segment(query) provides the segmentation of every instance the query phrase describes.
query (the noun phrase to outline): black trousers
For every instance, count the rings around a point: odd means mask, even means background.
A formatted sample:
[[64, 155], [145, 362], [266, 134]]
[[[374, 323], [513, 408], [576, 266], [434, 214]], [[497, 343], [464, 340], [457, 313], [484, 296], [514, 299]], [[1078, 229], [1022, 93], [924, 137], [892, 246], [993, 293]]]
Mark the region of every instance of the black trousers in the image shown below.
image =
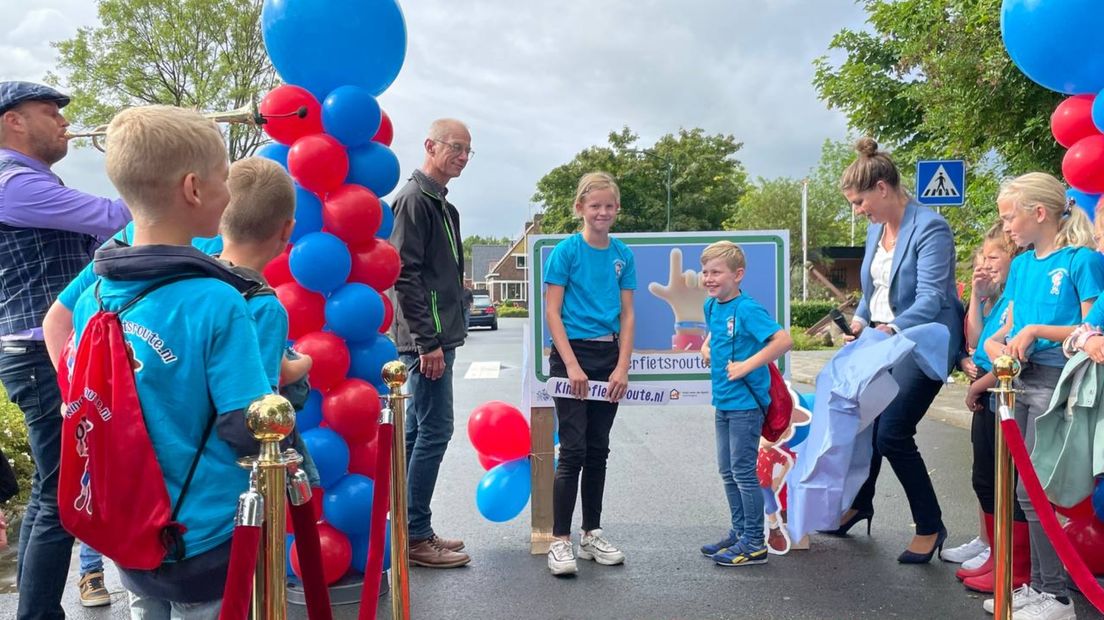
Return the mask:
[[[616, 403], [598, 400], [580, 400], [572, 398], [554, 398], [559, 427], [560, 449], [553, 490], [553, 536], [568, 536], [571, 532], [571, 524], [581, 477], [582, 528], [585, 532], [600, 528], [607, 460], [609, 453], [609, 436], [618, 407]], [[571, 340], [571, 349], [590, 381], [607, 381], [617, 362], [619, 354], [619, 342], [603, 342]], [[550, 376], [567, 378], [566, 366], [554, 348], [550, 356]]]
[[[994, 514], [995, 498], [995, 434], [997, 427], [997, 414], [993, 407], [993, 399], [987, 396], [981, 399], [984, 409], [973, 415], [971, 427], [971, 439], [973, 450], [972, 485], [983, 512], [990, 515]], [[1018, 501], [1013, 501], [1015, 521], [1025, 522], [1026, 518]]]

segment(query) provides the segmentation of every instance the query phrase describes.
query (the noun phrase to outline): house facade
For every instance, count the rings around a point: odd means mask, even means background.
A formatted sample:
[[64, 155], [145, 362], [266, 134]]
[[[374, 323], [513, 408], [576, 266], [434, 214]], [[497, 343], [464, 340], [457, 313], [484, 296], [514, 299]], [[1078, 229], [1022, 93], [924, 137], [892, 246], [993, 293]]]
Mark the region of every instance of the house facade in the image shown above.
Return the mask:
[[523, 232], [508, 248], [505, 253], [492, 267], [486, 275], [485, 284], [493, 302], [510, 302], [516, 305], [528, 307], [528, 291], [529, 271], [527, 249], [529, 235], [540, 234], [540, 217], [538, 213], [532, 221], [526, 222]]

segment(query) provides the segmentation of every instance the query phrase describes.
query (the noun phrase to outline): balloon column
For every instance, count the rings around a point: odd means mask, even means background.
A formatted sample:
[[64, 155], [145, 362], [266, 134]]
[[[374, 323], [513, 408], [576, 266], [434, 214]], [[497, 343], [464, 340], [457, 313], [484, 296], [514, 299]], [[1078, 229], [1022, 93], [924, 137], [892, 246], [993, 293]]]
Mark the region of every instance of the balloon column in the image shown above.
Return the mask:
[[524, 508], [529, 500], [531, 492], [531, 473], [529, 457], [530, 445], [530, 430], [527, 420], [516, 407], [502, 401], [490, 401], [476, 408], [468, 419], [468, 435], [479, 456], [479, 461], [487, 470], [476, 488], [476, 504], [481, 514], [490, 521], [503, 522], [515, 518]]
[[[295, 182], [297, 197], [295, 231], [287, 250], [264, 270], [289, 316], [289, 335], [296, 350], [313, 358], [309, 379], [313, 389], [297, 424], [321, 474], [320, 535], [326, 583], [334, 583], [352, 567], [363, 570], [371, 510], [382, 365], [399, 356], [387, 335], [393, 311], [383, 292], [393, 285], [399, 273], [399, 254], [388, 244], [392, 218], [389, 206], [379, 198], [393, 191], [399, 180], [399, 162], [389, 147], [394, 129], [376, 99], [394, 80], [404, 62], [407, 30], [397, 0], [264, 0], [260, 23], [266, 49], [284, 84], [270, 91], [259, 105], [260, 112], [272, 118], [263, 128], [275, 142], [258, 150], [258, 154], [283, 164]], [[298, 562], [291, 543], [289, 564], [298, 573]], [[293, 112], [305, 108], [308, 114], [300, 116]]]
[[[1067, 194], [1092, 220], [1104, 189], [1104, 98], [1097, 96], [1104, 87], [1104, 49], [1095, 43], [1095, 36], [1104, 25], [1104, 5], [1094, 0], [1004, 0], [1001, 15], [1001, 31], [1006, 50], [1013, 61], [1027, 77], [1044, 87], [1070, 96], [1058, 105], [1051, 117], [1051, 130], [1057, 142], [1068, 149], [1062, 161], [1063, 176], [1072, 188]], [[1061, 39], [1061, 45], [1050, 45], [1053, 36]]]

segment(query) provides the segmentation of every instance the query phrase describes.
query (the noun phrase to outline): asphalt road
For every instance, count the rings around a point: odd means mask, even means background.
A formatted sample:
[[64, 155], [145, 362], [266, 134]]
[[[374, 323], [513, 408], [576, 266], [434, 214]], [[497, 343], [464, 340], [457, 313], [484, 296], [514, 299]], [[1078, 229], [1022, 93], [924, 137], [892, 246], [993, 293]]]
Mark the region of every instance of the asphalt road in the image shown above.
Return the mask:
[[[766, 566], [721, 569], [699, 554], [698, 547], [719, 537], [726, 530], [727, 510], [719, 477], [715, 470], [712, 413], [707, 407], [623, 408], [613, 428], [603, 523], [608, 537], [627, 553], [624, 566], [606, 567], [581, 561], [577, 578], [553, 578], [547, 571], [545, 557], [528, 554], [529, 510], [510, 523], [496, 524], [482, 519], [474, 504], [474, 490], [483, 471], [466, 436], [467, 414], [477, 405], [493, 398], [520, 403], [521, 319], [502, 319], [499, 331], [475, 330], [456, 360], [456, 434], [444, 461], [433, 507], [435, 528], [443, 537], [463, 537], [474, 560], [468, 567], [450, 570], [412, 569], [412, 608], [414, 617], [510, 619], [529, 618], [740, 618], [791, 619], [906, 618], [987, 618], [980, 595], [965, 591], [952, 575], [956, 566], [935, 560], [929, 565], [901, 566], [895, 559], [911, 538], [912, 525], [903, 493], [889, 467], [884, 467], [876, 499], [876, 522], [870, 537], [863, 531], [844, 539], [814, 536], [811, 549], [772, 557]], [[971, 539], [977, 531], [976, 503], [969, 484], [970, 452], [968, 432], [937, 415], [921, 424], [918, 439], [942, 504], [951, 546]], [[116, 602], [109, 608], [84, 611], [76, 601], [76, 552], [65, 606], [72, 618], [127, 618], [125, 597], [116, 575], [109, 572], [108, 581]], [[497, 378], [462, 380], [472, 362], [501, 362]], [[0, 618], [14, 617], [15, 594], [0, 596]], [[1078, 596], [1078, 618], [1101, 617]], [[356, 618], [355, 607], [338, 607], [336, 618]], [[944, 408], [954, 407], [954, 386], [949, 386]], [[389, 600], [382, 598], [379, 617], [389, 617]], [[302, 608], [291, 607], [291, 618], [305, 618]], [[806, 369], [818, 359], [811, 355], [802, 358]]]

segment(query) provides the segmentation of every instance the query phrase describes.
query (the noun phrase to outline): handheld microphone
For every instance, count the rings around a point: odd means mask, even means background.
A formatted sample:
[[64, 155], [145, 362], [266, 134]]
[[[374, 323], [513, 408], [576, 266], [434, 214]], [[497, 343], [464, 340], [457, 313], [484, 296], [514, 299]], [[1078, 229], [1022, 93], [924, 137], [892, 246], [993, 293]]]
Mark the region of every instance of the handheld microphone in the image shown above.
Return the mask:
[[829, 312], [829, 317], [841, 331], [845, 335], [853, 337], [854, 335], [850, 326], [841, 312], [836, 308], [832, 308]]

